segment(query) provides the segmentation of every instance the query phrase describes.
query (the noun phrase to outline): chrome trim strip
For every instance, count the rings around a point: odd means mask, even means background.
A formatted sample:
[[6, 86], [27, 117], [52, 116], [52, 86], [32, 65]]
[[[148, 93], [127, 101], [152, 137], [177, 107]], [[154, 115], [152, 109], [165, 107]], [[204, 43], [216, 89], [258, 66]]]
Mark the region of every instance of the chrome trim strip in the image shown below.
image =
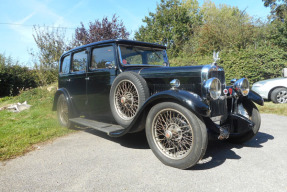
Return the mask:
[[[204, 86], [206, 82], [209, 78], [208, 77], [209, 73], [213, 71], [224, 71], [224, 69], [223, 68], [216, 65], [204, 65], [201, 71], [201, 78], [202, 92], [202, 96], [205, 98], [207, 98], [207, 94], [205, 90]], [[221, 83], [223, 87], [222, 91], [226, 86], [226, 82], [224, 81], [225, 82], [221, 82]]]
[[221, 121], [224, 117], [224, 115], [222, 115], [218, 116], [209, 118], [214, 122]]

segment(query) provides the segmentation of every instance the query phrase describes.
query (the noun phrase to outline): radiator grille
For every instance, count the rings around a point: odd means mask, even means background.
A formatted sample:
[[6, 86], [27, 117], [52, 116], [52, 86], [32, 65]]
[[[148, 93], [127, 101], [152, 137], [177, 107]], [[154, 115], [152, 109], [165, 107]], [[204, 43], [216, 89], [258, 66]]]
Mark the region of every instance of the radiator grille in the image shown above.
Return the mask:
[[[223, 100], [219, 99], [217, 100], [212, 100], [210, 103], [211, 113], [211, 117], [219, 116], [227, 113], [227, 106], [226, 99]], [[224, 71], [210, 71], [208, 77], [210, 78], [215, 77], [219, 79], [222, 85], [221, 88], [222, 90], [221, 95], [222, 97], [224, 95], [223, 91], [226, 87], [225, 80], [225, 76]]]

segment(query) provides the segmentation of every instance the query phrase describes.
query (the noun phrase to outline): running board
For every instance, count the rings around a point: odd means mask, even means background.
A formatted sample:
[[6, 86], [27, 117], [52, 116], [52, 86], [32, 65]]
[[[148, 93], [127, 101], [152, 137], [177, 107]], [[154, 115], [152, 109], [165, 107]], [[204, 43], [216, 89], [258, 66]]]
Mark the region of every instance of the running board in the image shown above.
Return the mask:
[[115, 132], [119, 132], [124, 130], [124, 128], [122, 126], [118, 125], [110, 124], [97, 121], [83, 118], [73, 118], [68, 120], [72, 121], [71, 122], [84, 126], [92, 128], [100, 131], [103, 132], [107, 133], [109, 135]]

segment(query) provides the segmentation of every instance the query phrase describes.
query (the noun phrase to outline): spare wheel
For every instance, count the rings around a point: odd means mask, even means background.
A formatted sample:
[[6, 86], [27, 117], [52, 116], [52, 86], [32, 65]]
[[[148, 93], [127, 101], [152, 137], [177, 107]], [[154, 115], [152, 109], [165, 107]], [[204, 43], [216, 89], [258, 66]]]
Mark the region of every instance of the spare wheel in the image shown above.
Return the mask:
[[137, 113], [144, 103], [149, 96], [149, 90], [146, 82], [143, 77], [138, 74], [134, 72], [123, 72], [115, 78], [110, 91], [110, 99], [109, 97], [111, 109], [113, 116], [117, 123], [125, 128], [128, 127], [133, 120]]

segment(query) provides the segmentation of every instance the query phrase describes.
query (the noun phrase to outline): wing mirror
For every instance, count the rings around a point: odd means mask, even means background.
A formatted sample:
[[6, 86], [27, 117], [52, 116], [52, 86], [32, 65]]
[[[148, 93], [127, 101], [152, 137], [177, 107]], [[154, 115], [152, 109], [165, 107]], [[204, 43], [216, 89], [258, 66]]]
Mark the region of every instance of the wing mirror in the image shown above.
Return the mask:
[[105, 67], [110, 69], [114, 67], [112, 63], [113, 62], [106, 62], [105, 65]]

